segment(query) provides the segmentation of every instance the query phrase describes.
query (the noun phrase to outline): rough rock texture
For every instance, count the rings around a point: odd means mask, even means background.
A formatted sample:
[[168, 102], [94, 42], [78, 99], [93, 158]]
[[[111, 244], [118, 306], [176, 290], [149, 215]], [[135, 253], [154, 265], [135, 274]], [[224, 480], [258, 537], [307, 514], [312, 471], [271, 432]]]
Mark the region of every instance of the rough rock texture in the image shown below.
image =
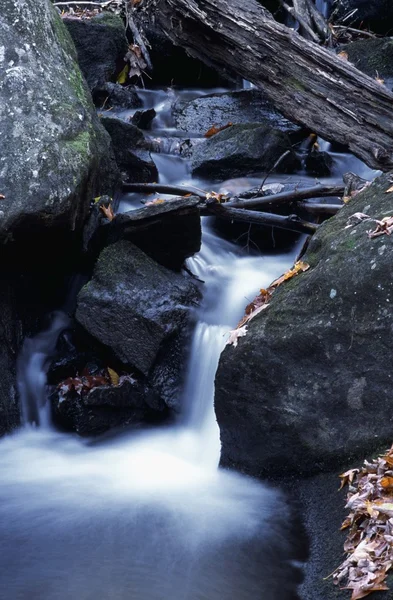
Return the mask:
[[332, 171], [333, 163], [333, 159], [329, 153], [324, 151], [320, 151], [312, 149], [306, 157], [305, 162], [305, 168], [308, 173], [316, 176], [323, 177], [330, 176]]
[[78, 55], [78, 63], [91, 91], [114, 78], [119, 71], [125, 66], [124, 57], [128, 50], [125, 27], [120, 16], [107, 12], [103, 12], [91, 18], [80, 18], [69, 16], [62, 18], [74, 42]]
[[117, 83], [109, 82], [94, 90], [93, 95], [94, 102], [98, 107], [107, 109], [114, 108], [120, 109], [122, 108], [127, 109], [140, 108], [143, 106], [143, 102], [135, 90], [132, 86], [124, 87]]
[[350, 18], [345, 21], [345, 25], [359, 26], [360, 25], [364, 28], [368, 28], [378, 33], [387, 33], [393, 27], [393, 6], [391, 0], [336, 0], [334, 7], [336, 11], [336, 20], [342, 19], [352, 11], [357, 10]]
[[374, 229], [375, 223], [369, 220], [346, 229], [347, 219], [355, 213], [362, 212], [379, 219], [392, 214], [392, 196], [385, 191], [391, 186], [390, 176], [379, 177], [372, 186], [352, 199], [336, 216], [324, 223], [312, 240], [304, 258], [311, 266], [310, 270], [285, 283], [274, 292], [269, 307], [249, 323], [247, 335], [239, 340], [239, 347], [227, 346], [221, 357], [216, 379], [216, 413], [221, 432], [223, 465], [231, 465], [255, 475], [277, 471], [313, 472], [350, 461], [354, 457], [369, 455], [373, 450], [391, 442], [393, 421], [391, 406], [391, 358], [393, 346], [389, 333], [393, 326], [391, 306], [393, 301], [392, 244], [390, 235], [369, 239], [367, 231]]
[[2, 147], [0, 157], [0, 193], [6, 197], [0, 201], [0, 241], [18, 240], [27, 230], [30, 236], [39, 237], [41, 230], [57, 225], [64, 231], [81, 227], [92, 197], [107, 190], [111, 192], [116, 178], [116, 169], [110, 146], [110, 138], [99, 124], [85, 83], [76, 62], [76, 53], [71, 39], [57, 12], [48, 0], [37, 3], [33, 0], [18, 3], [11, 0], [3, 0], [0, 17], [0, 134]]
[[117, 164], [125, 180], [129, 182], [139, 182], [144, 183], [158, 181], [158, 171], [147, 149], [149, 145], [146, 141], [142, 132], [134, 125], [120, 119], [108, 117], [103, 117], [101, 121], [111, 137]]
[[393, 38], [377, 38], [371, 39], [359, 40], [345, 46], [345, 50], [348, 55], [348, 59], [354, 66], [368, 75], [375, 78], [382, 78], [387, 86], [391, 88], [393, 84]]
[[252, 89], [214, 94], [200, 97], [188, 102], [179, 99], [174, 105], [173, 112], [176, 127], [184, 131], [203, 134], [212, 126], [221, 127], [230, 122], [235, 123], [264, 123], [283, 131], [299, 130], [299, 128], [288, 120], [273, 107], [261, 90]]
[[93, 279], [79, 292], [76, 317], [86, 330], [104, 345], [110, 347], [121, 362], [130, 365], [146, 376], [157, 366], [158, 355], [171, 340], [187, 329], [190, 322], [190, 308], [197, 304], [200, 296], [199, 291], [191, 280], [164, 268], [156, 263], [130, 242], [120, 241], [107, 248], [101, 253], [94, 272]]
[[256, 123], [252, 124], [242, 124], [234, 125], [218, 133], [195, 147], [191, 164], [193, 174], [209, 176], [219, 179], [246, 175], [270, 169], [281, 155], [287, 150], [291, 150], [291, 154], [284, 159], [277, 170], [284, 171], [294, 171], [299, 166], [299, 162], [292, 148], [289, 137], [284, 133], [265, 124]]

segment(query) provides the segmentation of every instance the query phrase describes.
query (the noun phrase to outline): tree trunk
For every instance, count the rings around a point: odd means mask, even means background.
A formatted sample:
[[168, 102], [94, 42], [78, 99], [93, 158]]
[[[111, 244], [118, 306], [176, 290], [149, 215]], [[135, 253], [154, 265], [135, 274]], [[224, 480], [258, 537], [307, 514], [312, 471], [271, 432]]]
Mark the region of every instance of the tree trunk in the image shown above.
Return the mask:
[[370, 166], [387, 171], [393, 168], [393, 95], [387, 88], [360, 72], [355, 67], [332, 52], [302, 38], [294, 31], [276, 22], [269, 13], [254, 0], [146, 0], [150, 18], [158, 24], [175, 44], [180, 45], [190, 54], [220, 70], [227, 69], [263, 88], [267, 96], [286, 117], [307, 127], [327, 140], [339, 142], [348, 146], [351, 151]]

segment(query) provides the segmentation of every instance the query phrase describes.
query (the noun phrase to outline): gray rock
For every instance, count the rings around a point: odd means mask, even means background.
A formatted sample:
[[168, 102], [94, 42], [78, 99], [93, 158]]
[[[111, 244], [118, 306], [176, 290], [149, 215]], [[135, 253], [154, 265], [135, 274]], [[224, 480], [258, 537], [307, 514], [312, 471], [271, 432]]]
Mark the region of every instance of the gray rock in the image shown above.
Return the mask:
[[148, 150], [149, 144], [145, 139], [143, 133], [134, 125], [123, 120], [109, 117], [102, 117], [101, 121], [111, 137], [117, 164], [125, 180], [129, 182], [139, 182], [144, 183], [158, 181], [158, 172]]
[[191, 163], [193, 174], [208, 176], [218, 179], [247, 175], [253, 173], [258, 173], [272, 168], [274, 164], [285, 151], [290, 150], [290, 154], [282, 162], [278, 168], [279, 171], [292, 172], [299, 167], [300, 162], [293, 151], [289, 137], [283, 132], [272, 128], [266, 124], [255, 123], [234, 125], [218, 133], [195, 147]]
[[103, 12], [91, 18], [81, 18], [70, 16], [62, 18], [74, 42], [78, 55], [78, 63], [91, 91], [113, 79], [125, 64], [123, 60], [128, 50], [125, 27], [121, 17], [109, 12]]
[[355, 26], [362, 26], [362, 28], [369, 28], [373, 31], [380, 33], [387, 33], [393, 27], [393, 6], [391, 0], [364, 0], [336, 0], [334, 5], [335, 13], [335, 19], [340, 21], [353, 11], [356, 11], [350, 18], [345, 21], [344, 25]]
[[392, 305], [393, 299], [392, 245], [390, 236], [383, 235], [374, 239], [368, 238], [367, 231], [375, 229], [375, 222], [367, 220], [346, 229], [348, 218], [355, 213], [362, 212], [379, 219], [392, 214], [391, 195], [385, 192], [391, 185], [390, 175], [382, 175], [367, 189], [356, 196], [334, 217], [324, 223], [311, 241], [304, 259], [311, 267], [308, 271], [284, 283], [274, 292], [269, 307], [249, 323], [247, 335], [239, 340], [239, 347], [227, 346], [221, 357], [216, 379], [216, 413], [221, 432], [223, 465], [231, 465], [255, 475], [280, 471], [311, 473], [369, 455], [377, 448], [390, 443], [393, 420], [391, 409], [391, 358], [393, 344], [389, 333], [393, 327]]
[[387, 38], [377, 38], [373, 39], [359, 40], [345, 46], [345, 51], [347, 52], [349, 61], [360, 70], [373, 78], [379, 77], [384, 80], [386, 85], [393, 86], [393, 38], [389, 37]]
[[305, 162], [305, 168], [308, 173], [316, 176], [323, 177], [330, 176], [332, 171], [333, 163], [333, 159], [330, 154], [324, 151], [320, 151], [313, 149], [307, 156]]
[[263, 123], [283, 131], [294, 131], [300, 128], [289, 121], [273, 107], [261, 90], [253, 89], [244, 90], [206, 95], [187, 102], [179, 100], [174, 104], [173, 111], [174, 120], [177, 128], [184, 131], [203, 135], [211, 126], [221, 127], [230, 122], [235, 124], [244, 123]]
[[100, 124], [94, 110], [87, 87], [77, 65], [75, 48], [66, 28], [49, 0], [38, 3], [33, 0], [26, 0], [23, 5], [12, 0], [3, 0], [0, 18], [0, 133], [2, 148], [0, 159], [0, 193], [4, 195], [0, 208], [0, 241], [9, 241], [17, 237], [17, 231], [28, 230], [30, 237], [39, 239], [42, 231], [58, 226], [63, 231], [73, 231], [81, 227], [88, 210], [91, 198], [105, 191], [112, 192], [117, 179], [117, 172], [110, 145], [110, 138]]
[[105, 107], [105, 109], [113, 108], [122, 109], [129, 109], [140, 108], [143, 106], [143, 102], [136, 92], [131, 86], [125, 87], [117, 83], [108, 82], [94, 91], [93, 96], [96, 105], [100, 107]]
[[195, 285], [188, 279], [157, 264], [129, 241], [120, 241], [105, 249], [100, 255], [91, 281], [79, 292], [76, 318], [90, 334], [106, 346], [110, 347], [121, 363], [134, 367], [146, 377], [156, 364], [159, 353], [165, 352], [166, 344], [189, 327], [191, 315], [191, 308], [198, 303], [200, 295]]

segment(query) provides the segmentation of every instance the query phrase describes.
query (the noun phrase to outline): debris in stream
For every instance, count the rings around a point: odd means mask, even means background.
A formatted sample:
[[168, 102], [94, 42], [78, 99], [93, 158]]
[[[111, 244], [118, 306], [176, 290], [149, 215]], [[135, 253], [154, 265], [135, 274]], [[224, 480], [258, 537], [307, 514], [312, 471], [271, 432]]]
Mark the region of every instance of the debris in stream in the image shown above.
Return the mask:
[[346, 507], [351, 511], [342, 524], [342, 530], [349, 528], [349, 532], [343, 548], [347, 554], [344, 562], [333, 572], [333, 580], [336, 585], [344, 585], [343, 589], [352, 589], [351, 600], [359, 600], [376, 591], [381, 591], [389, 589], [385, 582], [387, 575], [393, 564], [393, 445], [386, 453], [369, 462], [365, 460], [362, 468], [349, 470], [341, 475], [341, 489], [347, 484], [349, 489]]
[[220, 127], [217, 127], [214, 125], [207, 131], [206, 132], [204, 135], [205, 138], [209, 138], [226, 129], [232, 126], [234, 124], [231, 122], [228, 123]]
[[58, 384], [57, 388], [59, 392], [59, 396], [64, 399], [70, 392], [74, 392], [80, 396], [89, 392], [95, 388], [103, 386], [112, 386], [116, 387], [120, 385], [125, 381], [129, 381], [131, 383], [136, 383], [136, 381], [130, 374], [122, 375], [120, 376], [116, 371], [109, 367], [100, 371], [100, 374], [92, 374], [86, 366], [80, 375], [77, 374], [73, 377], [69, 377]]
[[247, 332], [246, 325], [249, 322], [263, 310], [267, 308], [272, 295], [276, 288], [286, 281], [301, 273], [306, 271], [310, 268], [309, 264], [302, 261], [297, 261], [294, 266], [277, 279], [273, 281], [267, 289], [261, 289], [259, 294], [246, 306], [244, 317], [240, 320], [235, 329], [229, 332], [229, 337], [227, 341], [227, 345], [232, 345], [236, 347], [238, 343], [238, 338], [245, 336]]
[[108, 206], [102, 205], [100, 207], [101, 212], [102, 212], [109, 221], [111, 221], [114, 219], [115, 215], [113, 211], [112, 206], [110, 203]]
[[385, 217], [380, 220], [375, 220], [377, 226], [374, 231], [368, 231], [368, 235], [370, 239], [378, 237], [382, 235], [391, 235], [393, 231], [393, 216]]

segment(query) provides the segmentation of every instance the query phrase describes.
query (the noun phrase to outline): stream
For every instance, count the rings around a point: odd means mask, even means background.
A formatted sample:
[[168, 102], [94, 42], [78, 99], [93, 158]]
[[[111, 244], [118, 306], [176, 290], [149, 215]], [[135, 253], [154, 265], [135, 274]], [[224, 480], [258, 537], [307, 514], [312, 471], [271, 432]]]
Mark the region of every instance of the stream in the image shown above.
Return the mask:
[[[0, 599], [8, 600], [296, 600], [305, 556], [301, 531], [291, 503], [280, 491], [242, 475], [219, 470], [220, 440], [213, 405], [215, 371], [229, 332], [243, 315], [245, 305], [263, 288], [292, 265], [302, 245], [301, 239], [288, 251], [263, 256], [246, 254], [241, 247], [219, 237], [208, 217], [203, 223], [203, 244], [200, 253], [188, 261], [188, 268], [205, 283], [204, 297], [193, 336], [183, 401], [184, 413], [176, 425], [154, 430], [123, 433], [101, 439], [88, 440], [56, 431], [51, 425], [46, 393], [46, 371], [60, 333], [68, 324], [66, 312], [57, 311], [48, 330], [25, 342], [18, 364], [19, 387], [24, 427], [0, 441]], [[191, 179], [186, 160], [177, 155], [157, 153], [154, 157], [162, 183], [191, 184], [207, 189], [221, 190], [222, 183]], [[141, 93], [146, 107], [155, 106], [157, 113], [152, 134], [178, 135], [171, 122], [169, 97], [163, 91]], [[350, 168], [363, 176], [371, 176], [360, 162], [350, 156], [336, 154], [336, 177]], [[122, 197], [120, 211], [140, 207], [140, 196], [135, 194]], [[253, 187], [260, 177], [247, 179], [246, 186]], [[312, 179], [300, 174], [295, 179]], [[235, 180], [232, 185], [246, 185]]]

